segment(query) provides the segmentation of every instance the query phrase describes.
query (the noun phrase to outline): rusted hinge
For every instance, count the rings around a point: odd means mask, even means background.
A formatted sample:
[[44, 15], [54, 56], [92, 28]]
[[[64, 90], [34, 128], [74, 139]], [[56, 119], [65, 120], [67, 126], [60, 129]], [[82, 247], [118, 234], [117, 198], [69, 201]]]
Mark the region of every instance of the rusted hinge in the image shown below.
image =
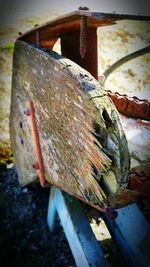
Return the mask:
[[26, 115], [30, 117], [30, 124], [31, 130], [33, 141], [34, 148], [35, 152], [36, 160], [32, 167], [38, 171], [39, 178], [41, 186], [44, 187], [45, 182], [44, 171], [43, 165], [41, 152], [39, 138], [36, 122], [34, 111], [34, 108], [32, 100], [28, 101], [28, 105], [27, 109], [24, 112]]

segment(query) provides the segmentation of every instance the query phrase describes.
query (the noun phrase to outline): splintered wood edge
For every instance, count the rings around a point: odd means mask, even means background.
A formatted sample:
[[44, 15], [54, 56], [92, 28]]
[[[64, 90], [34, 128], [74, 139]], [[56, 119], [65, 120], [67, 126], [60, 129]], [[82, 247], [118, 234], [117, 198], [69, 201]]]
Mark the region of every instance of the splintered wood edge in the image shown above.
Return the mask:
[[[78, 73], [82, 74], [82, 71], [84, 73], [86, 78], [89, 79], [91, 76], [93, 81], [93, 83], [96, 85], [94, 86], [99, 88], [99, 84], [98, 81], [97, 81], [87, 72], [81, 68], [76, 64], [70, 61], [66, 60], [65, 59], [61, 57], [64, 65], [64, 61], [67, 67], [69, 61], [71, 65], [71, 67], [69, 69], [71, 75], [71, 69], [73, 70], [77, 68], [78, 69], [80, 69], [77, 72], [77, 76], [80, 74]], [[29, 45], [27, 46], [31, 48], [29, 49], [35, 49], [35, 51], [39, 53], [39, 52], [42, 53], [46, 53], [46, 57], [47, 55], [48, 54], [44, 51], [40, 50], [39, 49], [25, 43], [23, 45], [22, 41], [18, 41], [19, 44], [18, 45], [24, 49], [24, 46]], [[87, 92], [91, 95], [92, 90], [93, 90], [95, 89], [90, 90], [91, 88], [91, 83], [89, 87], [89, 83], [88, 82], [87, 84], [88, 88]], [[56, 55], [58, 55], [54, 52], [49, 52], [50, 56], [51, 54]], [[82, 198], [83, 202], [84, 201], [86, 200]], [[81, 80], [80, 82], [78, 81], [80, 84], [81, 86]], [[84, 80], [84, 84], [85, 86], [85, 82]], [[18, 58], [19, 60], [21, 59], [19, 58]], [[78, 198], [80, 198], [79, 195]], [[89, 82], [89, 80], [87, 81]], [[75, 66], [76, 65], [76, 68]], [[94, 92], [95, 94], [95, 91]]]

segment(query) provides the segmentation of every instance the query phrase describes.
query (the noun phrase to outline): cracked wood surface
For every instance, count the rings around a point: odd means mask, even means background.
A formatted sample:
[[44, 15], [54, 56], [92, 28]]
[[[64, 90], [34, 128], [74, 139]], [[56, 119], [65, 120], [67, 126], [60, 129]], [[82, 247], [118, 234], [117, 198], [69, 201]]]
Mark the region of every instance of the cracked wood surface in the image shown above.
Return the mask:
[[28, 101], [32, 100], [34, 105], [35, 113], [46, 180], [51, 184], [97, 207], [104, 208], [108, 205], [108, 197], [116, 195], [126, 188], [129, 168], [129, 154], [126, 140], [119, 117], [117, 110], [109, 97], [105, 95], [104, 90], [91, 74], [83, 69], [73, 62], [59, 55], [55, 52], [40, 48], [38, 48], [34, 45], [18, 40], [15, 47], [13, 71], [12, 96], [10, 127], [12, 148], [21, 185], [27, 184], [37, 178], [37, 174], [32, 166], [35, 160], [35, 156], [28, 117], [23, 113]]

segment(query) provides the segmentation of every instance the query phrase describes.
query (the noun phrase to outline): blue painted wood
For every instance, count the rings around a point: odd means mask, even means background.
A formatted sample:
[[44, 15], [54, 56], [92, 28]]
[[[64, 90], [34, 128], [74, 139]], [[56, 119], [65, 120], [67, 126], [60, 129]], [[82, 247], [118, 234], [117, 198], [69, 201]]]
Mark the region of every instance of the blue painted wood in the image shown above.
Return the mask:
[[[73, 197], [53, 187], [51, 191], [48, 212], [48, 223], [50, 230], [54, 230], [55, 223], [56, 213], [57, 212], [63, 227], [75, 260], [78, 267], [95, 267], [100, 266], [102, 267], [109, 266], [104, 258], [102, 250], [98, 244], [87, 219], [84, 217], [82, 208], [79, 201]], [[118, 209], [118, 217], [113, 221], [109, 220], [106, 215], [104, 219], [111, 234], [114, 240], [117, 244], [127, 266], [132, 267], [150, 267], [150, 226], [136, 204], [131, 204], [131, 205]]]
[[105, 259], [102, 251], [99, 245], [91, 228], [89, 223], [85, 217], [80, 202], [74, 198], [54, 187], [52, 187], [48, 210], [48, 225], [51, 230], [53, 230], [54, 226], [56, 211], [57, 211], [59, 217], [64, 230], [65, 234], [70, 246], [73, 255], [77, 266], [80, 267], [109, 267]]
[[124, 259], [127, 264], [127, 266], [136, 267], [150, 267], [150, 226], [136, 204], [132, 204], [130, 205], [117, 210], [118, 212], [118, 216], [114, 221], [110, 221], [107, 217], [105, 217], [105, 221], [109, 230], [110, 230], [112, 236], [116, 242], [121, 252]]
[[57, 212], [56, 208], [55, 199], [55, 190], [51, 190], [50, 195], [48, 207], [47, 222], [48, 226], [50, 231], [53, 232], [55, 231], [56, 221]]

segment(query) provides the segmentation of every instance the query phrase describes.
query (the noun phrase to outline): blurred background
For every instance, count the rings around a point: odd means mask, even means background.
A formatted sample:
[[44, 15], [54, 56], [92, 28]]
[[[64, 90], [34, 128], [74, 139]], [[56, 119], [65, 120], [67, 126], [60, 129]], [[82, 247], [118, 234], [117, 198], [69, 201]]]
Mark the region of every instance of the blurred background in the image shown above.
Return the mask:
[[[12, 158], [12, 154], [10, 145], [9, 126], [9, 121], [11, 98], [11, 89], [13, 53], [15, 42], [18, 37], [20, 32], [24, 33], [33, 28], [35, 24], [41, 24], [71, 11], [77, 10], [79, 6], [87, 6], [93, 11], [101, 11], [107, 8], [108, 1], [96, 0], [63, 0], [59, 1], [55, 0], [28, 0], [24, 1], [16, 0], [0, 0], [0, 267], [12, 266], [19, 267], [44, 267], [48, 266], [53, 267], [74, 267], [76, 266], [62, 228], [59, 225], [55, 234], [49, 232], [46, 221], [47, 211], [47, 207], [49, 196], [49, 188], [42, 189], [38, 184], [32, 184], [26, 187], [20, 187], [15, 167], [11, 164]], [[98, 29], [98, 62], [99, 76], [112, 64], [124, 56], [136, 50], [150, 45], [150, 21], [139, 21], [123, 20], [112, 26], [102, 27]], [[150, 100], [150, 53], [139, 57], [125, 64], [111, 74], [107, 80], [106, 85], [108, 89], [133, 96], [133, 95]], [[109, 260], [110, 266], [125, 267], [122, 262], [114, 243], [102, 219], [95, 214], [91, 214], [92, 220], [91, 225], [98, 241], [100, 241], [104, 251], [105, 257]], [[131, 119], [129, 122], [132, 127], [135, 124], [134, 130], [128, 132], [128, 141], [130, 138], [130, 147], [133, 152], [138, 146], [138, 154], [133, 154], [133, 158], [137, 160], [140, 164], [149, 159], [150, 143], [149, 145], [150, 135], [149, 128], [139, 128], [140, 122], [136, 126], [136, 120]], [[148, 15], [150, 8], [146, 8], [146, 4], [149, 0], [140, 1], [136, 0], [114, 0], [117, 4], [118, 10], [123, 8], [125, 13], [138, 11], [140, 13], [144, 7]], [[60, 52], [59, 41], [55, 46], [56, 51]], [[114, 13], [113, 4], [112, 4], [111, 8]], [[150, 166], [149, 161], [146, 166]], [[150, 207], [149, 203], [145, 207]]]
[[[53, 0], [35, 0], [27, 0], [23, 2], [18, 0], [1, 0], [0, 3], [0, 148], [1, 160], [5, 158], [3, 155], [11, 153], [10, 151], [9, 122], [11, 87], [12, 69], [12, 60], [14, 44], [19, 32], [23, 33], [32, 28], [36, 24], [41, 24], [68, 12], [78, 9], [79, 6], [88, 6], [93, 11], [100, 11], [104, 8], [101, 3], [107, 8], [105, 1], [96, 0], [90, 1], [71, 0], [73, 1], [63, 0], [59, 1]], [[99, 74], [100, 75], [113, 63], [120, 58], [136, 50], [144, 47], [150, 44], [150, 23], [148, 20], [147, 22], [124, 20], [112, 26], [107, 26], [103, 27], [98, 30]], [[149, 88], [150, 80], [150, 53], [137, 58], [124, 65], [109, 76], [105, 86], [114, 91], [117, 91], [131, 95], [136, 95], [140, 98], [150, 99], [150, 92]], [[144, 3], [140, 4], [136, 1], [132, 1], [132, 5], [129, 1], [121, 1], [116, 0], [119, 8], [119, 1], [125, 12], [129, 11], [134, 12], [135, 8], [140, 11], [143, 10]], [[56, 45], [55, 49], [59, 51], [59, 47]]]

